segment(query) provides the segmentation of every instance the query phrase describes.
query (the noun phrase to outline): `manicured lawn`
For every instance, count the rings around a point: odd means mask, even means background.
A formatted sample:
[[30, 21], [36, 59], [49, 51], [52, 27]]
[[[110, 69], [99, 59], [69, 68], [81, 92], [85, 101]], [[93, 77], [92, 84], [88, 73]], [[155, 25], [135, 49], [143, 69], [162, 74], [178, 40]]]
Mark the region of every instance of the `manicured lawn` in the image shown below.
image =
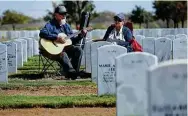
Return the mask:
[[36, 107], [53, 108], [78, 107], [115, 107], [115, 97], [113, 96], [100, 96], [100, 97], [95, 95], [75, 96], [6, 96], [0, 95], [0, 108], [4, 108], [2, 109], [9, 108], [32, 108]]

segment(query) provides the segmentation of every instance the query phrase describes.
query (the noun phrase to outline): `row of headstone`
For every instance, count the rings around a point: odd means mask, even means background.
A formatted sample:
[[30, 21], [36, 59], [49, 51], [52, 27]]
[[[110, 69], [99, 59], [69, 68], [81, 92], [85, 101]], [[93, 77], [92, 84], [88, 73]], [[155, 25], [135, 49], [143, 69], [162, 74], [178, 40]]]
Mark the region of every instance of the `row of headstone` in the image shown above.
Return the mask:
[[37, 30], [30, 31], [24, 30], [20, 31], [0, 31], [0, 39], [3, 38], [10, 40], [23, 37], [30, 37], [34, 38], [39, 39], [39, 32], [41, 31]]
[[[168, 35], [173, 35], [182, 34], [186, 34], [187, 36], [188, 32], [187, 34], [187, 28], [176, 28], [178, 29], [171, 28], [165, 29], [167, 28], [162, 29], [164, 28], [159, 28], [155, 29], [134, 29], [133, 32], [134, 35], [144, 35], [146, 37], [162, 37]], [[106, 30], [107, 29], [96, 29], [92, 31], [89, 35], [89, 37], [91, 37], [93, 39], [102, 39], [104, 37]]]
[[136, 35], [135, 37], [138, 42], [142, 45], [144, 53], [145, 52], [147, 52], [156, 55], [158, 58], [159, 62], [165, 61], [171, 59], [180, 59], [187, 58], [187, 36], [183, 34], [179, 34], [181, 35], [176, 35], [176, 37], [169, 35], [166, 37], [161, 37], [157, 38], [151, 37], [145, 37], [141, 35]]
[[[98, 48], [97, 69], [98, 71], [95, 73], [97, 74], [96, 78], [92, 79], [92, 80], [94, 83], [96, 79], [97, 80], [98, 88], [98, 95], [109, 94], [115, 94], [115, 82], [117, 82], [117, 86], [121, 85], [122, 82], [123, 84], [123, 79], [127, 77], [131, 76], [131, 78], [127, 78], [127, 83], [132, 84], [128, 81], [130, 81], [135, 80], [134, 84], [139, 83], [144, 83], [146, 79], [145, 78], [146, 75], [145, 72], [149, 66], [154, 65], [152, 64], [157, 64], [158, 61], [156, 56], [153, 55], [148, 53], [142, 52], [131, 53], [127, 53], [127, 49], [121, 46], [115, 45], [105, 45], [103, 46]], [[118, 58], [122, 60], [115, 62], [115, 58], [118, 59]], [[120, 78], [115, 78], [115, 76], [122, 77]], [[116, 67], [120, 67], [117, 70], [116, 69], [115, 71]], [[137, 80], [134, 79], [140, 78]], [[138, 71], [137, 72], [137, 73], [134, 72]], [[122, 69], [124, 70], [119, 70]]]
[[[145, 52], [147, 52], [157, 56], [159, 61], [160, 62], [172, 59], [183, 59], [187, 58], [187, 39], [185, 38], [180, 37], [173, 40], [173, 41], [168, 38], [162, 37], [156, 39], [152, 37], [149, 37], [145, 38], [145, 37], [141, 35], [137, 35], [136, 38], [141, 45], [142, 45], [144, 53]], [[87, 41], [85, 45], [85, 51], [84, 49], [85, 55], [85, 59], [86, 71], [91, 73], [92, 71], [92, 78], [94, 78], [96, 77], [96, 73], [97, 55], [97, 48], [101, 46], [101, 44], [104, 45], [106, 45], [106, 43], [110, 44], [107, 42], [99, 42]]]
[[186, 116], [187, 104], [186, 90], [187, 84], [187, 60], [177, 61], [176, 60], [172, 61], [168, 61], [158, 65], [158, 57], [149, 53], [142, 52], [130, 53], [125, 53], [127, 52], [126, 48], [116, 45], [105, 45], [98, 48], [98, 57], [97, 55], [98, 60], [97, 64], [98, 70], [97, 75], [98, 95], [111, 94], [116, 94], [116, 100], [117, 116], [128, 116], [132, 115], [145, 116], [165, 116], [169, 115], [172, 116], [181, 115]]
[[1, 51], [0, 58], [0, 81], [5, 82], [7, 82], [8, 78], [8, 73], [17, 73], [17, 68], [22, 67], [24, 62], [27, 62], [27, 59], [33, 56], [33, 55], [37, 55], [39, 54], [38, 47], [38, 41], [32, 38], [20, 38], [12, 41], [8, 41], [2, 42], [0, 44]]
[[[157, 56], [159, 61], [160, 62], [172, 59], [182, 59], [187, 58], [187, 36], [184, 34], [180, 34], [175, 36], [173, 35], [168, 35], [165, 37], [153, 38], [155, 37], [146, 37], [142, 35], [137, 35], [135, 36], [136, 40], [140, 43], [143, 48], [143, 51], [146, 52], [150, 53]], [[97, 48], [94, 47], [95, 50], [94, 57], [93, 57], [91, 57], [93, 51], [93, 49], [91, 53], [91, 44], [93, 44], [93, 43], [92, 39], [91, 41], [87, 41], [85, 45], [84, 51], [84, 55], [82, 63], [83, 66], [85, 62], [86, 71], [91, 73], [92, 71], [92, 67], [90, 66], [93, 66], [93, 70], [95, 70], [95, 67], [94, 69], [96, 62], [94, 61], [92, 64], [92, 58], [96, 61], [95, 56]], [[95, 42], [96, 45], [99, 42]], [[91, 77], [95, 77], [97, 76], [93, 76]]]
[[[167, 28], [169, 29], [163, 28], [165, 29], [161, 28], [156, 28], [158, 29], [134, 29], [133, 32], [134, 35], [144, 35], [146, 37], [160, 37], [168, 35], [187, 34], [186, 35], [188, 34], [187, 32], [187, 28], [175, 28], [177, 29], [171, 28]], [[23, 37], [33, 37], [37, 39], [39, 39], [39, 30], [34, 30], [30, 31], [26, 30], [21, 30], [23, 31], [0, 31], [0, 39], [3, 38], [13, 39]], [[107, 29], [96, 29], [90, 32], [88, 32], [87, 37], [95, 39], [100, 39], [104, 37], [106, 30]], [[76, 31], [75, 29], [74, 32]]]
[[[182, 34], [186, 34], [187, 36], [188, 32], [187, 34], [187, 28], [183, 28], [173, 29], [175, 28], [167, 29], [162, 29], [158, 28], [160, 29], [134, 29], [133, 32], [134, 35], [144, 35], [146, 37], [156, 37], [154, 38], [158, 37], [162, 37], [168, 35], [173, 35]], [[95, 30], [94, 30], [88, 34], [89, 37], [93, 39], [102, 39], [104, 37], [106, 30], [107, 29], [97, 29]]]
[[[105, 93], [104, 90], [108, 90], [106, 93], [107, 94], [113, 93], [115, 89], [113, 88], [115, 87], [114, 81], [115, 83], [113, 76], [114, 78], [114, 70], [115, 66], [110, 59], [113, 59], [113, 57], [120, 55], [121, 54], [114, 54], [116, 53], [119, 53], [118, 48], [117, 51], [115, 46], [105, 47], [109, 49], [102, 50], [104, 49], [100, 49], [101, 46], [105, 46], [104, 47], [112, 43], [103, 41], [99, 42], [96, 42], [88, 41], [86, 44], [85, 54], [86, 58], [86, 71], [89, 72], [90, 70], [92, 77], [92, 82], [93, 82], [97, 83], [99, 88], [103, 88], [99, 90], [98, 89], [98, 94], [100, 95]], [[159, 62], [163, 60], [169, 60], [171, 56], [170, 56], [171, 50], [171, 45], [173, 45], [169, 42], [168, 44], [166, 41], [171, 41], [168, 39], [164, 38], [160, 38], [153, 43], [153, 45], [158, 47], [158, 51], [153, 51], [153, 55], [155, 52]], [[185, 47], [183, 47], [179, 45], [181, 47], [176, 49], [180, 51], [174, 52], [177, 53], [182, 53], [183, 55], [181, 58], [180, 56], [182, 55], [175, 55], [180, 57], [179, 58], [174, 58], [176, 59], [183, 59], [187, 57], [184, 57], [186, 53], [185, 50], [186, 50]], [[110, 54], [110, 50], [114, 52], [115, 53], [113, 54]], [[104, 62], [108, 62], [110, 60], [111, 65]], [[112, 84], [104, 84], [108, 82], [108, 83], [111, 82]], [[98, 80], [97, 81], [98, 77], [103, 77]], [[101, 73], [101, 71], [104, 72], [106, 71], [106, 73]], [[106, 77], [110, 78], [109, 80], [105, 78]], [[111, 69], [111, 72], [108, 72], [108, 70], [110, 71]], [[105, 52], [103, 51], [108, 50]], [[175, 39], [178, 40], [180, 39]], [[98, 48], [98, 53], [97, 51]], [[170, 51], [170, 52], [166, 52], [169, 51]], [[151, 38], [150, 40], [152, 40]], [[176, 48], [175, 46], [174, 48]], [[103, 87], [100, 87], [101, 86]]]
[[157, 29], [134, 29], [133, 32], [134, 35], [144, 35], [146, 37], [161, 37], [167, 35], [173, 35], [182, 34], [186, 34], [187, 36], [188, 32], [187, 34], [187, 28], [175, 28], [177, 29], [171, 28], [166, 29], [168, 28], [161, 29], [163, 28], [159, 28]]

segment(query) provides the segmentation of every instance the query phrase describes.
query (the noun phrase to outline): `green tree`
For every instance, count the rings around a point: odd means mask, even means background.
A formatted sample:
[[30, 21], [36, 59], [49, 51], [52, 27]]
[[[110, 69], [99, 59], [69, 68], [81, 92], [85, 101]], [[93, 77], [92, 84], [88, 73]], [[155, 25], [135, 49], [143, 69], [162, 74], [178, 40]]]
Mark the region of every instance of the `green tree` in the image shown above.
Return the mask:
[[184, 27], [184, 23], [186, 19], [187, 21], [187, 1], [156, 1], [154, 2], [153, 3], [153, 7], [154, 7], [156, 11], [155, 14], [156, 12], [156, 17], [159, 19], [166, 20], [167, 24], [167, 27], [169, 27], [169, 20], [172, 19], [174, 23], [174, 28], [178, 28], [178, 24], [181, 20], [182, 26], [183, 27]]
[[174, 28], [178, 28], [179, 27], [178, 24], [179, 23], [181, 18], [180, 18], [182, 14], [181, 13], [181, 8], [178, 8], [178, 2], [176, 1], [171, 1], [169, 5], [168, 3], [169, 7], [168, 5], [169, 9], [169, 12], [170, 16], [174, 23]]
[[135, 6], [136, 8], [132, 10], [132, 12], [131, 17], [130, 17], [133, 22], [138, 23], [140, 28], [141, 28], [141, 24], [144, 23], [144, 15], [145, 11], [144, 8], [143, 8], [140, 6]]
[[[47, 15], [43, 17], [44, 21], [48, 21], [52, 19], [53, 19], [53, 12], [49, 10], [47, 10]], [[57, 5], [55, 2], [52, 2], [52, 6], [54, 10], [55, 10], [55, 9]]]
[[187, 19], [187, 1], [178, 1], [176, 5], [176, 8], [179, 14], [179, 17], [182, 25], [182, 29], [184, 27], [184, 23]]
[[15, 25], [18, 24], [22, 24], [27, 23], [30, 19], [31, 21], [31, 18], [22, 14], [23, 13], [18, 13], [18, 12], [11, 10], [13, 11], [9, 10], [5, 10], [7, 11], [3, 12], [2, 21], [2, 25], [5, 24], [12, 24], [12, 27], [14, 31], [15, 29]]
[[154, 1], [153, 3], [153, 7], [155, 10], [155, 14], [157, 19], [163, 19], [161, 20], [166, 21], [167, 28], [169, 28], [169, 22], [171, 18], [172, 7], [170, 6], [172, 1]]
[[151, 12], [144, 11], [144, 23], [146, 24], [146, 28], [150, 27], [149, 26], [149, 22], [152, 22], [154, 20], [153, 16]]
[[[85, 1], [62, 1], [60, 4], [64, 5], [66, 7], [68, 14], [67, 19], [69, 23], [73, 23], [77, 24], [79, 21], [81, 17], [81, 13], [84, 12], [90, 12], [91, 14], [91, 18], [89, 19], [92, 19], [98, 16], [98, 14], [96, 12], [95, 10], [94, 12], [95, 6], [93, 3], [93, 1], [83, 0]], [[49, 11], [48, 12], [48, 13], [44, 18], [45, 21], [47, 21], [53, 18], [53, 12]], [[53, 4], [53, 8], [54, 8], [58, 5], [55, 3], [51, 3]]]

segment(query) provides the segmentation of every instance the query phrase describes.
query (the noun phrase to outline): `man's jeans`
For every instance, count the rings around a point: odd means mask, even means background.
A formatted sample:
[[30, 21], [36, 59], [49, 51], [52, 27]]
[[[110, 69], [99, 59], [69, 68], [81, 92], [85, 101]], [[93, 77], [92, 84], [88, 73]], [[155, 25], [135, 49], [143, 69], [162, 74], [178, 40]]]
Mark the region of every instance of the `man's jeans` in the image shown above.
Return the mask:
[[57, 61], [62, 65], [63, 69], [63, 70], [65, 73], [72, 72], [74, 71], [79, 72], [81, 62], [82, 56], [83, 53], [81, 48], [76, 46], [70, 45], [71, 46], [66, 46], [63, 51], [58, 60]]

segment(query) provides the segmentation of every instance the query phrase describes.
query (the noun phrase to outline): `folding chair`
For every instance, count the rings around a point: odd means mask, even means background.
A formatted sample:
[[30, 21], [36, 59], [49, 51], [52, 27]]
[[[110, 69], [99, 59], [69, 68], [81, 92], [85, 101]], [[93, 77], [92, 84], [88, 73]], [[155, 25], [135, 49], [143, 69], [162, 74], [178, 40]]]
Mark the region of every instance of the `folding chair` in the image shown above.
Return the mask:
[[50, 76], [62, 76], [63, 69], [60, 63], [56, 61], [50, 57], [48, 55], [44, 50], [39, 49], [39, 73], [45, 75], [43, 76], [47, 75], [47, 77], [50, 77], [49, 73], [50, 74], [52, 75]]

